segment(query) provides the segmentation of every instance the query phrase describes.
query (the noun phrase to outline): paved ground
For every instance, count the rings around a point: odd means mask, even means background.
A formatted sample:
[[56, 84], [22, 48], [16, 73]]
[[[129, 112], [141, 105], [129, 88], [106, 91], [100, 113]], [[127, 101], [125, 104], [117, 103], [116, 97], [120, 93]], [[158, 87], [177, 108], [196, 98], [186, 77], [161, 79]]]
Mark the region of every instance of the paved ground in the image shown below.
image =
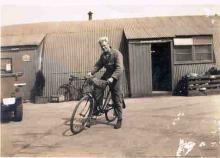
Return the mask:
[[26, 103], [24, 106], [24, 120], [21, 122], [10, 122], [1, 124], [2, 130], [2, 142], [1, 146], [2, 152], [2, 156], [51, 156], [91, 157], [152, 157], [156, 156], [163, 157], [188, 156], [211, 157], [220, 157], [220, 95], [215, 95], [211, 96], [187, 97], [176, 97], [170, 96], [130, 99], [126, 99], [127, 108], [124, 112], [123, 128], [116, 130], [110, 125], [105, 124], [104, 117], [98, 120], [97, 124], [77, 135], [72, 135], [69, 129], [69, 118], [76, 103], [77, 102], [41, 104], [34, 104]]

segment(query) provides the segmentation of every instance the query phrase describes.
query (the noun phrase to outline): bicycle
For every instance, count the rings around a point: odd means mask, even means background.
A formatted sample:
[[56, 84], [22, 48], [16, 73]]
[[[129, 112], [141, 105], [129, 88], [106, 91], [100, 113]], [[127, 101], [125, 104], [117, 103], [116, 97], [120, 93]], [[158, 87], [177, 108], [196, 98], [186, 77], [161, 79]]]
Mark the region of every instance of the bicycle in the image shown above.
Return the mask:
[[70, 75], [69, 80], [70, 81], [66, 84], [61, 85], [58, 89], [57, 91], [57, 95], [63, 95], [64, 97], [64, 101], [68, 101], [77, 100], [81, 99], [83, 95], [82, 94], [82, 89], [81, 87], [77, 88], [74, 84], [74, 81], [78, 81], [76, 80], [80, 81], [82, 79], [78, 79], [80, 78], [73, 75]]
[[[70, 120], [70, 128], [72, 133], [75, 134], [80, 133], [86, 126], [90, 127], [91, 126], [87, 124], [91, 122], [91, 121], [94, 116], [97, 117], [102, 115], [105, 114], [105, 117], [108, 122], [113, 122], [116, 118], [116, 112], [113, 104], [110, 103], [111, 95], [111, 93], [109, 89], [110, 84], [107, 81], [103, 80], [99, 80], [96, 78], [86, 78], [84, 84], [83, 83], [84, 94], [83, 98], [80, 100], [74, 109]], [[94, 94], [94, 87], [96, 86], [95, 82], [103, 82], [101, 83], [103, 90], [107, 90], [107, 94], [103, 104], [101, 106], [97, 106], [98, 114], [99, 115], [95, 115], [93, 114], [94, 110], [94, 107], [96, 103], [96, 100]], [[125, 106], [123, 95], [122, 94], [122, 98], [123, 108], [127, 107]]]

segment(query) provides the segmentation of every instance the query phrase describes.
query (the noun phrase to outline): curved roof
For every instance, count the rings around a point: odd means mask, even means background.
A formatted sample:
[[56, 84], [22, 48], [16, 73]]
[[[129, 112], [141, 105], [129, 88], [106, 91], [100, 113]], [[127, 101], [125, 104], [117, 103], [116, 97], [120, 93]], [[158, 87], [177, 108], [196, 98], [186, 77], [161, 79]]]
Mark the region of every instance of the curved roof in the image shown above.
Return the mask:
[[48, 22], [40, 23], [26, 24], [6, 26], [2, 27], [2, 36], [14, 35], [31, 34], [43, 34], [50, 33], [69, 32], [73, 32], [90, 31], [94, 29], [120, 29], [124, 28], [130, 31], [135, 29], [140, 28], [139, 32], [143, 32], [148, 31], [148, 34], [162, 32], [178, 32], [181, 34], [195, 32], [200, 33], [206, 31], [208, 31], [207, 26], [211, 26], [210, 17], [204, 16], [175, 16], [171, 17], [154, 17], [138, 18], [118, 19], [98, 20], [75, 22]]
[[[175, 16], [171, 17], [152, 17], [140, 18], [118, 19], [102, 20], [98, 20], [75, 22], [50, 22], [27, 24], [7, 26], [1, 27], [2, 32], [1, 36], [2, 36], [3, 41], [2, 45], [6, 45], [17, 44], [15, 45], [38, 43], [39, 39], [43, 38], [44, 35], [54, 33], [65, 33], [72, 32], [70, 33], [85, 32], [96, 32], [105, 30], [112, 31], [117, 30], [124, 31], [125, 35], [127, 39], [155, 38], [168, 37], [172, 37], [184, 35], [203, 35], [212, 34], [213, 25], [213, 18], [205, 16]], [[219, 17], [215, 18], [214, 20], [220, 21]]]

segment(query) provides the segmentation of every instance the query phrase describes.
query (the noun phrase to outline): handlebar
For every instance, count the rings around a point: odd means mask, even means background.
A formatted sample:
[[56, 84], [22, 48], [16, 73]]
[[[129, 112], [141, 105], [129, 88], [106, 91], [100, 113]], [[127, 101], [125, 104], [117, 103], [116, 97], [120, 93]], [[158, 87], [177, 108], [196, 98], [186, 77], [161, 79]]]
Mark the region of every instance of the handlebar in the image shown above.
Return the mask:
[[70, 75], [69, 77], [69, 81], [78, 80], [85, 80], [85, 77], [81, 78], [77, 76], [73, 75]]
[[89, 75], [85, 75], [85, 76], [81, 78], [74, 75], [70, 75], [69, 79], [70, 81], [77, 80], [86, 80], [84, 81], [88, 80], [86, 81], [91, 81], [95, 83], [99, 82], [99, 81], [106, 84], [107, 85], [111, 85], [111, 82], [104, 80], [96, 78], [94, 75], [90, 76]]

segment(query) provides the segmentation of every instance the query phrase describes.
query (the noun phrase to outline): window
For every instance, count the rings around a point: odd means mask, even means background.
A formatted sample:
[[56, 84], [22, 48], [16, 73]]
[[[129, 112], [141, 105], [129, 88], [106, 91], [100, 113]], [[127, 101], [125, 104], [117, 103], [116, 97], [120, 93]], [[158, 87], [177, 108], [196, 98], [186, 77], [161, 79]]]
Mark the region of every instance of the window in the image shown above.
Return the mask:
[[196, 45], [195, 48], [195, 59], [200, 61], [207, 60], [212, 60], [212, 49], [211, 45]]
[[10, 73], [12, 73], [12, 59], [10, 58], [1, 58], [1, 74]]
[[192, 47], [190, 46], [177, 46], [176, 49], [176, 53], [177, 51], [176, 56], [176, 61], [192, 61]]
[[200, 63], [209, 62], [213, 61], [213, 54], [212, 41], [212, 37], [210, 36], [195, 36], [191, 38], [174, 38], [175, 59], [175, 63], [179, 64], [186, 63]]

